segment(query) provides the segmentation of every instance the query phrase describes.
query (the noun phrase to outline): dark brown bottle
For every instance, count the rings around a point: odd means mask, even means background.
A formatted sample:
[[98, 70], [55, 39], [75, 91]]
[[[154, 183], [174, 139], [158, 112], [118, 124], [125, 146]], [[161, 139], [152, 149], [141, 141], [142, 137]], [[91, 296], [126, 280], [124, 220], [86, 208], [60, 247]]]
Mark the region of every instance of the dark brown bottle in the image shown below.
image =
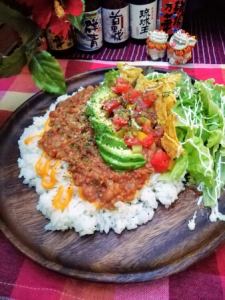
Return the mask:
[[80, 50], [87, 52], [94, 52], [98, 50], [102, 47], [103, 43], [102, 30], [102, 23], [101, 4], [100, 0], [86, 0], [85, 3], [85, 9], [84, 16], [81, 23], [81, 30], [79, 31], [76, 30], [76, 39], [77, 43], [76, 47]]
[[129, 37], [129, 5], [127, 1], [123, 0], [103, 0], [102, 3], [103, 30], [103, 35], [105, 43], [110, 46], [116, 47], [120, 47], [124, 46], [127, 41]]
[[147, 37], [148, 31], [157, 29], [156, 28], [156, 23], [157, 5], [157, 1], [155, 0], [129, 0], [130, 6], [130, 30], [131, 38], [136, 41], [141, 42], [145, 42], [145, 41]]
[[50, 31], [48, 29], [46, 32], [46, 36], [48, 47], [49, 52], [51, 52], [55, 57], [60, 58], [67, 58], [67, 57], [72, 55], [74, 51], [74, 39], [73, 32], [72, 28], [71, 28], [68, 33], [67, 37], [64, 38], [63, 36], [56, 35]]

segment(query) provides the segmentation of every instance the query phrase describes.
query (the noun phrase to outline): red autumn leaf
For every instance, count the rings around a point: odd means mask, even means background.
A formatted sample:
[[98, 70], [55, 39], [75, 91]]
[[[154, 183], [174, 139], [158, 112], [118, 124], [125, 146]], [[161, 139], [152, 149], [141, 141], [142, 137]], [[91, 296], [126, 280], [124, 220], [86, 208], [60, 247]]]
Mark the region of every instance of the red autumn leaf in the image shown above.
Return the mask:
[[54, 0], [18, 0], [19, 3], [24, 4], [32, 8], [32, 15], [33, 19], [41, 29], [45, 29], [49, 28], [55, 35], [60, 35], [64, 37], [67, 37], [70, 26], [70, 24], [67, 19], [66, 16], [69, 14], [74, 16], [78, 16], [82, 13], [83, 9], [83, 4], [82, 0], [65, 0], [62, 2], [58, 1], [60, 6], [61, 4], [63, 11], [64, 9], [65, 16], [62, 17], [57, 16], [54, 4]]
[[53, 1], [49, 0], [38, 0], [33, 4], [32, 11], [33, 20], [36, 22], [41, 29], [46, 29], [52, 16], [53, 13], [54, 15], [54, 5]]
[[53, 34], [57, 35], [62, 36], [65, 38], [67, 37], [70, 26], [70, 23], [64, 18], [59, 19], [59, 18], [54, 15], [53, 15], [50, 21], [49, 28]]
[[74, 16], [79, 16], [83, 11], [83, 4], [81, 0], [73, 1], [75, 0], [68, 0], [66, 1], [65, 2], [64, 9], [66, 13], [66, 14], [70, 14]]

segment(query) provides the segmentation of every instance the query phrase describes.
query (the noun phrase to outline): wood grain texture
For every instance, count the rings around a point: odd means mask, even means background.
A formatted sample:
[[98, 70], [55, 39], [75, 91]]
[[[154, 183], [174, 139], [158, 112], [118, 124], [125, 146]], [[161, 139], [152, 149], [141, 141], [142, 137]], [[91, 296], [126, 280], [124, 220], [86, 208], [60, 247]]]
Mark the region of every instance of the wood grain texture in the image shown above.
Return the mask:
[[[195, 262], [211, 253], [225, 238], [225, 222], [210, 223], [208, 219], [209, 212], [205, 209], [199, 209], [196, 228], [194, 232], [189, 231], [187, 224], [197, 208], [195, 191], [191, 189], [184, 191], [180, 196], [178, 201], [168, 210], [162, 207], [158, 208], [152, 221], [131, 231], [124, 231], [120, 236], [114, 233], [104, 234], [96, 233], [90, 236], [80, 237], [72, 230], [64, 232], [47, 232], [43, 229], [47, 221], [36, 209], [38, 198], [34, 190], [23, 184], [22, 180], [18, 178], [19, 171], [17, 165], [19, 153], [17, 142], [25, 127], [32, 123], [32, 117], [42, 115], [56, 97], [40, 92], [31, 98], [18, 109], [3, 128], [0, 133], [0, 228], [13, 244], [30, 258], [48, 268], [70, 276], [96, 281], [115, 282], [135, 282], [155, 279], [175, 273], [183, 270]], [[94, 85], [100, 82], [103, 77], [104, 70], [100, 70], [79, 75], [68, 81], [68, 94], [81, 86]], [[220, 210], [225, 213], [225, 197], [221, 197]]]

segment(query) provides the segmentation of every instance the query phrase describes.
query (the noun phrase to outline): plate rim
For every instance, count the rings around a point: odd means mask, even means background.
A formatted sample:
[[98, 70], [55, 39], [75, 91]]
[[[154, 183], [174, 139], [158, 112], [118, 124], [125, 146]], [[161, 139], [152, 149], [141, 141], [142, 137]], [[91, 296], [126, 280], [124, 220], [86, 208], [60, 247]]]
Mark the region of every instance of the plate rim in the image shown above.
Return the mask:
[[[9, 241], [20, 251], [26, 256], [43, 267], [61, 274], [81, 279], [99, 282], [117, 283], [121, 283], [142, 282], [157, 279], [177, 273], [182, 271], [194, 263], [204, 258], [210, 254], [223, 242], [225, 242], [225, 232], [218, 235], [215, 239], [211, 239], [210, 243], [208, 246], [209, 250], [202, 249], [204, 245], [193, 251], [187, 261], [181, 269], [179, 266], [179, 262], [183, 259], [181, 258], [169, 265], [170, 271], [166, 274], [162, 276], [163, 270], [166, 266], [160, 267], [155, 270], [145, 271], [133, 273], [99, 273], [79, 270], [66, 267], [60, 268], [62, 265], [47, 259], [27, 245], [22, 242], [10, 229], [4, 221], [0, 219], [0, 229]], [[58, 96], [41, 91], [39, 91], [26, 100], [12, 113], [8, 119], [0, 128], [0, 139], [7, 128], [20, 111], [24, 109], [25, 106], [35, 98], [44, 95], [48, 95], [51, 97], [58, 97]], [[115, 67], [107, 67], [75, 74], [67, 79], [66, 80], [69, 89], [69, 84], [91, 74], [100, 73], [115, 69]], [[174, 71], [161, 68], [155, 68], [147, 66], [146, 67], [152, 70], [164, 73]], [[196, 255], [194, 261], [192, 257], [196, 253], [201, 255]], [[196, 79], [191, 76], [194, 81]], [[29, 255], [29, 250], [32, 253]]]
[[[36, 263], [49, 270], [54, 271], [62, 275], [68, 276], [74, 278], [96, 282], [111, 283], [133, 283], [151, 281], [167, 277], [181, 272], [185, 270], [196, 262], [200, 261], [208, 256], [213, 253], [216, 248], [225, 241], [225, 236], [222, 232], [217, 238], [212, 240], [213, 248], [209, 242], [206, 249], [204, 244], [192, 252], [190, 252], [185, 264], [180, 268], [178, 263], [182, 262], [182, 258], [178, 260], [169, 265], [170, 271], [165, 274], [163, 270], [169, 266], [164, 266], [159, 268], [155, 270], [145, 271], [133, 273], [100, 273], [95, 272], [83, 271], [78, 269], [74, 269], [66, 267], [61, 268], [62, 265], [56, 263], [47, 259], [42, 256], [37, 252], [25, 245], [14, 235], [4, 222], [0, 218], [0, 229], [4, 234], [9, 241], [20, 251], [27, 257]], [[25, 252], [27, 248], [29, 251]], [[195, 258], [193, 261], [193, 256]], [[29, 253], [30, 250], [31, 256]]]

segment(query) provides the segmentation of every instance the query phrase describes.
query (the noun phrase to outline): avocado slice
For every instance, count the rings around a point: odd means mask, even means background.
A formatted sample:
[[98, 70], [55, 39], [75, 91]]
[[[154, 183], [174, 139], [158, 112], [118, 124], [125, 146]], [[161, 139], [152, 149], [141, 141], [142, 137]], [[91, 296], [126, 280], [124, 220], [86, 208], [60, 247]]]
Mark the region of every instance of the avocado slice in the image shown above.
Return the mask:
[[101, 136], [100, 141], [101, 139], [102, 143], [110, 146], [118, 148], [127, 149], [127, 145], [124, 143], [123, 139], [120, 138], [113, 133], [103, 133]]
[[124, 170], [124, 171], [137, 169], [138, 168], [142, 167], [145, 164], [138, 162], [122, 162], [117, 160], [116, 158], [112, 158], [110, 155], [100, 151], [100, 154], [103, 159], [112, 169], [116, 170], [120, 170], [120, 171]]
[[107, 118], [105, 113], [102, 108], [104, 102], [113, 97], [113, 93], [110, 88], [105, 85], [101, 85], [101, 86], [97, 88], [97, 89], [92, 95], [90, 99], [87, 103], [86, 110], [86, 114], [88, 117], [97, 119], [99, 122], [104, 124], [112, 128], [112, 121]]
[[96, 142], [101, 153], [104, 153], [109, 156], [113, 159], [116, 159], [117, 161], [131, 163], [131, 164], [136, 162], [136, 163], [144, 165], [146, 162], [142, 154], [138, 153], [134, 153], [132, 150], [128, 149], [119, 148], [104, 144], [101, 140], [96, 140]]
[[144, 166], [146, 162], [143, 155], [140, 153], [135, 153], [130, 150], [124, 142], [124, 140], [116, 135], [116, 133], [113, 127], [112, 121], [108, 119], [106, 114], [102, 108], [104, 102], [114, 97], [114, 94], [109, 86], [102, 84], [97, 89], [92, 95], [90, 99], [87, 103], [86, 110], [86, 114], [88, 117], [91, 125], [94, 130], [95, 134], [96, 143], [98, 147], [100, 155], [103, 159], [112, 169], [117, 170], [133, 170]]

